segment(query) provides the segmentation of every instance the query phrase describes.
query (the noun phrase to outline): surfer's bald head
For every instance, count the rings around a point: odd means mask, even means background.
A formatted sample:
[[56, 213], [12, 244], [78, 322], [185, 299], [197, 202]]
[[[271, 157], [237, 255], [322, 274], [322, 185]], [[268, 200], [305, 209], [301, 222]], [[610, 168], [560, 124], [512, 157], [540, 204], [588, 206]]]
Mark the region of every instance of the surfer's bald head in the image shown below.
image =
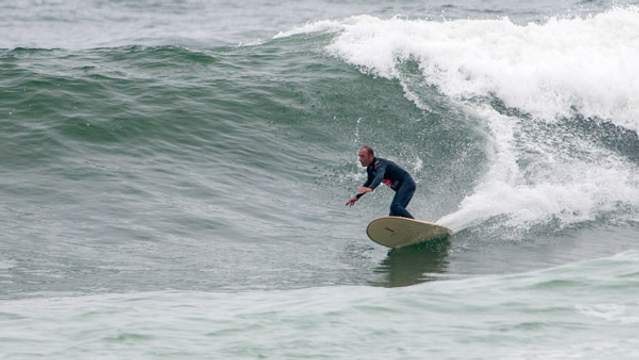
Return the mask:
[[370, 156], [374, 156], [374, 151], [371, 146], [366, 145], [362, 145], [360, 149], [361, 150], [365, 150]]
[[364, 145], [360, 147], [358, 154], [358, 159], [361, 165], [364, 166], [368, 166], [373, 162], [374, 156], [374, 152], [373, 150], [370, 146]]

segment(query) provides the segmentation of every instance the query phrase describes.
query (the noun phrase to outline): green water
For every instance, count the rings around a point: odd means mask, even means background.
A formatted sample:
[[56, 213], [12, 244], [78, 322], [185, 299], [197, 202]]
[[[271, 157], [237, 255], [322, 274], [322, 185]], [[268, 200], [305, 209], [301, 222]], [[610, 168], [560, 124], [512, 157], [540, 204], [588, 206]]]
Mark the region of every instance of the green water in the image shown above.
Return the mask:
[[[637, 104], [634, 99], [637, 10], [630, 6], [542, 4], [532, 10], [520, 4], [340, 4], [254, 5], [249, 16], [229, 4], [213, 4], [227, 11], [213, 14], [212, 4], [103, 2], [75, 8], [70, 2], [38, 4], [26, 1], [0, 7], [7, 37], [0, 41], [0, 345], [0, 359], [59, 358], [415, 358], [635, 358], [637, 313], [636, 284], [639, 187], [637, 180]], [[350, 209], [343, 205], [366, 178], [355, 157], [361, 143], [408, 169], [417, 182], [417, 191], [408, 208], [418, 218], [439, 221], [456, 231], [449, 240], [391, 253], [367, 239], [364, 228], [370, 220], [387, 214], [393, 191], [382, 187]], [[392, 18], [401, 9], [424, 15]], [[19, 31], [47, 25], [52, 31]], [[223, 24], [244, 18], [234, 29]], [[130, 20], [142, 8], [148, 15]], [[590, 11], [590, 18], [569, 16]]]

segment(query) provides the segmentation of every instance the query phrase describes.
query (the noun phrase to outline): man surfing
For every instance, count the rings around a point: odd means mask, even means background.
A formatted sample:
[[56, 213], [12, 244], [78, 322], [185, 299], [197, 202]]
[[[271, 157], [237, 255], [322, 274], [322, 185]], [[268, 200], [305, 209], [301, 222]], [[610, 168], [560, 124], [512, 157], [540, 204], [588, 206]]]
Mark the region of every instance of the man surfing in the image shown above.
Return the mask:
[[364, 145], [359, 149], [358, 158], [361, 165], [366, 167], [368, 177], [366, 182], [361, 186], [357, 188], [357, 195], [346, 202], [347, 206], [351, 207], [366, 193], [371, 192], [382, 182], [396, 192], [390, 207], [390, 216], [395, 216], [415, 219], [406, 209], [416, 189], [416, 185], [409, 173], [393, 162], [382, 158], [378, 158], [374, 156], [374, 152], [371, 147]]

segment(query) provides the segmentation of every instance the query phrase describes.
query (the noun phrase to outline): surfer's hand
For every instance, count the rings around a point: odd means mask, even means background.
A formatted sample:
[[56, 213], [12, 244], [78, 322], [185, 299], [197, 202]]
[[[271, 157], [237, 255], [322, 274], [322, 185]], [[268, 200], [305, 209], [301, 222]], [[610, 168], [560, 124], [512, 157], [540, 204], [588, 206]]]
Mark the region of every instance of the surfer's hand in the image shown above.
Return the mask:
[[357, 192], [358, 194], [362, 194], [373, 191], [372, 190], [372, 189], [367, 187], [361, 186], [357, 188]]
[[346, 206], [352, 207], [357, 201], [358, 199], [355, 197], [354, 197], [350, 199], [346, 202]]

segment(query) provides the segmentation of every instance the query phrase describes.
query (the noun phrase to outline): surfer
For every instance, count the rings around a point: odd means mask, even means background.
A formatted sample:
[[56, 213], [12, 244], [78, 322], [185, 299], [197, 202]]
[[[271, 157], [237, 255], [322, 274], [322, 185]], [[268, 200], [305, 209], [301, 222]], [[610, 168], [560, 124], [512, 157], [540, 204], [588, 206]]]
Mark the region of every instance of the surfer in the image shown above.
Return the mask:
[[416, 185], [409, 173], [390, 160], [374, 157], [374, 151], [371, 147], [364, 145], [359, 149], [358, 158], [361, 165], [366, 167], [368, 177], [366, 182], [361, 186], [357, 188], [357, 195], [347, 201], [346, 205], [350, 207], [354, 205], [359, 199], [363, 195], [374, 190], [382, 182], [396, 192], [390, 207], [390, 216], [396, 216], [410, 218], [414, 218], [406, 209], [416, 189]]

